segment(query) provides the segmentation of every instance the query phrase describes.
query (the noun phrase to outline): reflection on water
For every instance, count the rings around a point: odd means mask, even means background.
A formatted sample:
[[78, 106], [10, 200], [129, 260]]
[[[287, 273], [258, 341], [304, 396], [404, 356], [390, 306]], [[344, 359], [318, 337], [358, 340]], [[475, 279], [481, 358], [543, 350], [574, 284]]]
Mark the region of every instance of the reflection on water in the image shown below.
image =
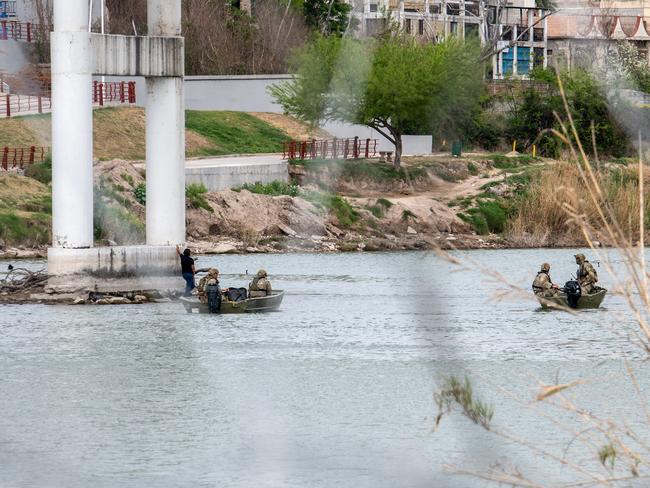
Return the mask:
[[[632, 322], [621, 297], [607, 296], [605, 310], [581, 312], [579, 316], [555, 311], [541, 313], [536, 301], [519, 298], [495, 302], [491, 297], [503, 286], [483, 279], [478, 271], [460, 272], [429, 253], [355, 254], [336, 255], [200, 256], [198, 267], [218, 266], [223, 285], [244, 286], [258, 267], [267, 268], [275, 287], [287, 291], [281, 312], [266, 315], [189, 316], [178, 303], [101, 307], [0, 306], [0, 385], [2, 393], [0, 423], [0, 486], [101, 486], [372, 487], [477, 486], [477, 482], [443, 472], [442, 462], [482, 465], [503, 455], [549, 479], [566, 474], [482, 433], [461, 418], [446, 419], [438, 432], [432, 433], [435, 410], [431, 395], [441, 374], [468, 370], [487, 383], [504, 385], [529, 400], [538, 378], [548, 382], [621, 374], [620, 354], [637, 355], [628, 338]], [[527, 290], [541, 262], [551, 261], [554, 280], [563, 283], [576, 268], [569, 250], [461, 251], [456, 256], [495, 268]], [[579, 390], [582, 402], [613, 410], [634, 422], [635, 408], [623, 381]], [[495, 419], [531, 436], [541, 430], [540, 420], [501, 400], [489, 386], [478, 387], [497, 405]], [[549, 446], [562, 446], [568, 441], [561, 434], [544, 436]], [[599, 269], [605, 287], [609, 283], [603, 268]]]

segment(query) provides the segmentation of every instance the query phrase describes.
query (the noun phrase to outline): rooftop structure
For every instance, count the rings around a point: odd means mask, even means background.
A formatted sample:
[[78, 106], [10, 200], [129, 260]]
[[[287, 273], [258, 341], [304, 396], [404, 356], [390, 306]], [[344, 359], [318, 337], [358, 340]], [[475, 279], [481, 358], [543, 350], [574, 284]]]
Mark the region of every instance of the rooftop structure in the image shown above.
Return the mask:
[[640, 54], [650, 62], [648, 51], [650, 40], [650, 6], [641, 0], [622, 2], [603, 2], [567, 1], [558, 3], [558, 9], [548, 21], [549, 57], [552, 64], [571, 69], [580, 66], [587, 67], [600, 57], [608, 55], [608, 50], [618, 41], [630, 41], [635, 45]]

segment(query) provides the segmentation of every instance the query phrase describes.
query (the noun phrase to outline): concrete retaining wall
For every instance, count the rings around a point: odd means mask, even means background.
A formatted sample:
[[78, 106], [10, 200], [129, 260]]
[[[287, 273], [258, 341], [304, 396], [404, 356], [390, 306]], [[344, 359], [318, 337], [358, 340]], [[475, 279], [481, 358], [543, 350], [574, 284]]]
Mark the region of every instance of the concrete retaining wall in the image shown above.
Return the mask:
[[192, 165], [193, 161], [188, 161], [186, 165], [186, 184], [203, 184], [210, 191], [216, 191], [228, 189], [246, 184], [253, 184], [257, 182], [268, 183], [275, 181], [289, 182], [288, 163], [281, 160], [276, 156], [269, 157], [268, 161], [263, 161], [264, 156], [258, 156], [249, 159], [260, 159], [260, 161], [251, 162], [244, 159], [238, 163], [230, 159], [221, 161], [218, 159], [200, 160], [201, 165]]

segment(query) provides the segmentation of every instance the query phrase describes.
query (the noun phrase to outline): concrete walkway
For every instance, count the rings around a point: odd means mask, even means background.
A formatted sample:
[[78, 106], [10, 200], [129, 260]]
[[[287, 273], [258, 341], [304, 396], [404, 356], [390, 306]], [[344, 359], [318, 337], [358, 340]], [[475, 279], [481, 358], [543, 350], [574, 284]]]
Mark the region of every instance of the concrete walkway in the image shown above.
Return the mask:
[[233, 155], [200, 159], [192, 159], [186, 160], [186, 183], [204, 184], [209, 191], [218, 191], [256, 182], [267, 183], [278, 181], [288, 182], [289, 178], [287, 161], [283, 159], [281, 154], [258, 154], [256, 155], [243, 155], [239, 156]]

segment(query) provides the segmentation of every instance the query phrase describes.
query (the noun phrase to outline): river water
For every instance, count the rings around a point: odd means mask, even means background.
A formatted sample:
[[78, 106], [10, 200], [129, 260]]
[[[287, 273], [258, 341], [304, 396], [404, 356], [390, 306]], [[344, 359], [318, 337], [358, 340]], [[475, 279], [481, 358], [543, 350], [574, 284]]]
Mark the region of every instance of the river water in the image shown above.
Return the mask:
[[[564, 282], [576, 270], [571, 250], [513, 250], [505, 251], [467, 251], [454, 253], [469, 269], [464, 271], [430, 253], [385, 253], [201, 256], [198, 267], [217, 266], [222, 274], [222, 285], [244, 285], [259, 266], [267, 268], [275, 288], [287, 290], [281, 311], [264, 315], [220, 316], [188, 315], [178, 303], [99, 307], [26, 305], [0, 305], [0, 487], [143, 487], [148, 486], [295, 487], [474, 487], [483, 483], [443, 468], [444, 464], [481, 470], [494, 461], [511, 463], [534, 478], [550, 485], [573, 476], [571, 471], [483, 431], [458, 414], [443, 418], [439, 429], [433, 430], [437, 410], [432, 395], [444, 374], [470, 374], [480, 394], [495, 407], [494, 423], [536, 444], [566, 455], [598, 471], [592, 460], [595, 454], [569, 443], [572, 437], [497, 391], [503, 386], [527, 403], [534, 397], [538, 378], [548, 384], [595, 377], [594, 381], [574, 389], [577, 399], [588, 408], [643, 428], [633, 389], [623, 380], [623, 356], [631, 358], [633, 367], [643, 371], [638, 350], [628, 340], [633, 321], [621, 297], [607, 296], [604, 310], [571, 313], [541, 311], [536, 303], [520, 295], [496, 302], [494, 296], [504, 285], [485, 279], [477, 264], [495, 269], [527, 291], [541, 261], [550, 261], [555, 281]], [[649, 375], [638, 374], [645, 396]], [[607, 273], [599, 267], [604, 287], [608, 285]]]

